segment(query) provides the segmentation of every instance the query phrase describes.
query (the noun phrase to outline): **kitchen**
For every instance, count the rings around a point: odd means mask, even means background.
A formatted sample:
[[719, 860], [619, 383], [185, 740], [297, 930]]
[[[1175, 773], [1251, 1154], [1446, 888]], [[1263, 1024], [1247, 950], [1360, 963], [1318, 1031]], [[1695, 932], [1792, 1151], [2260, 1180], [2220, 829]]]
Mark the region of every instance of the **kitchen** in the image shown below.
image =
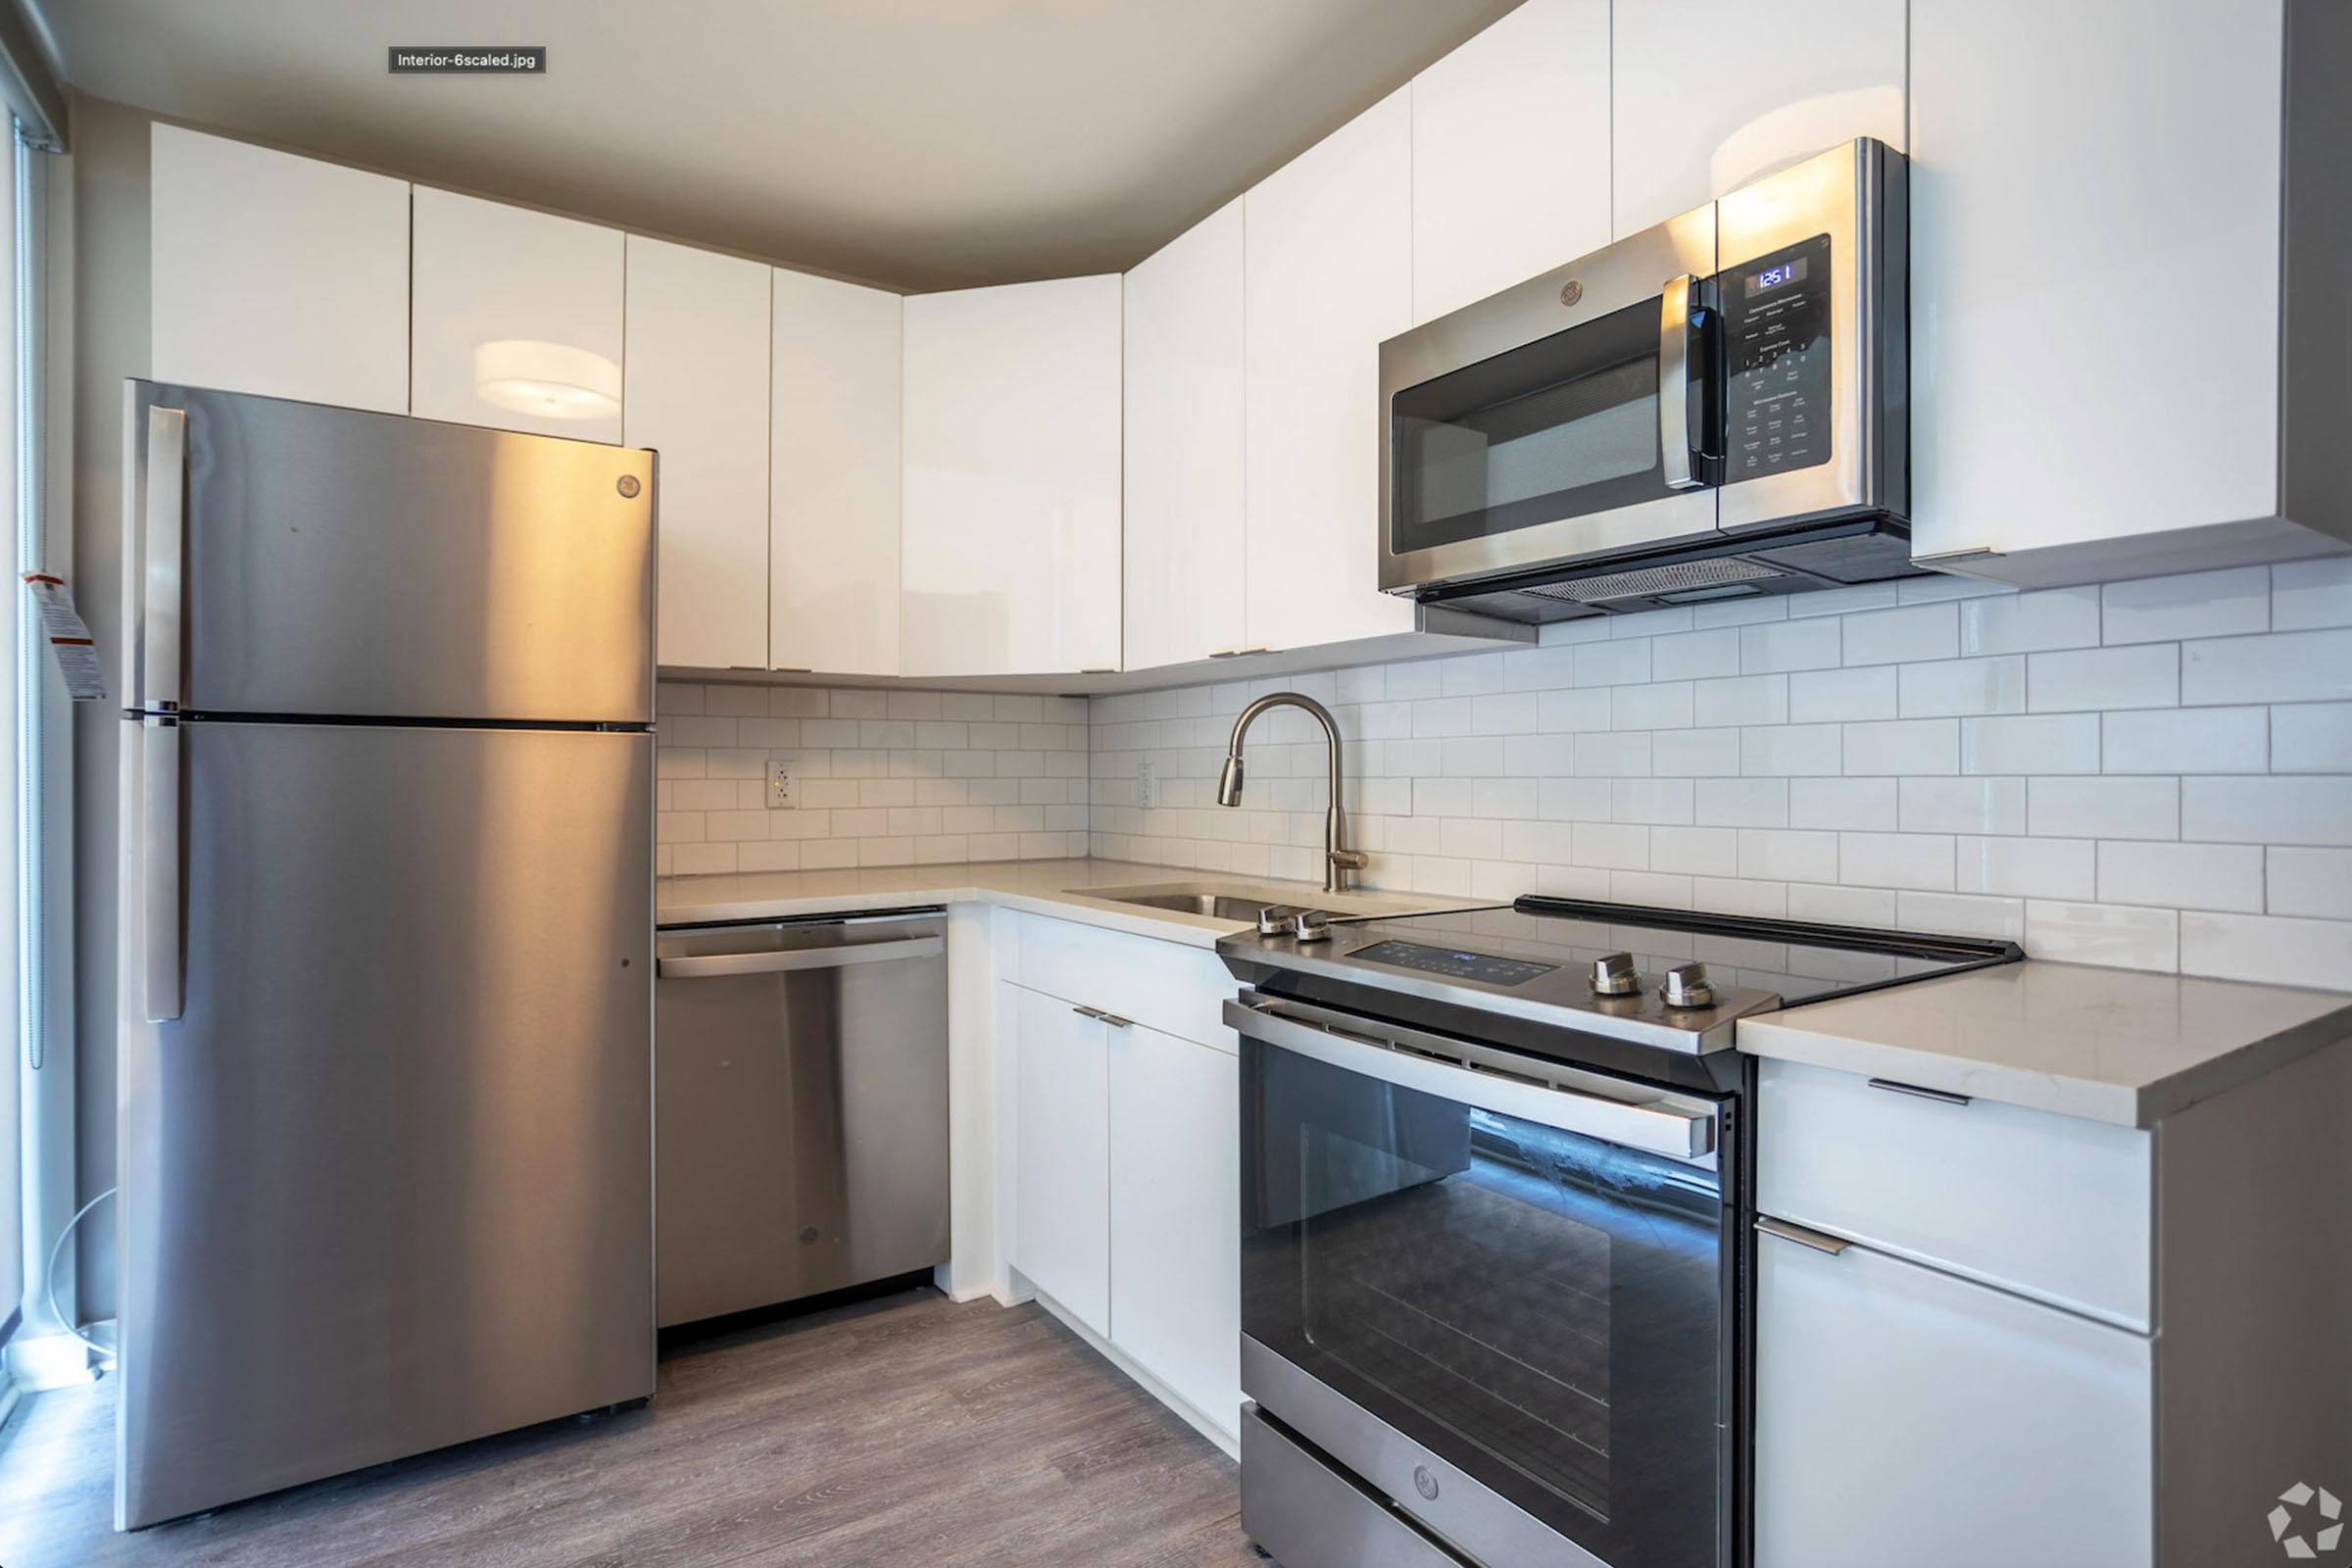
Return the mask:
[[[22, 570], [12, 778], [18, 1052], [0, 1425], [0, 1563], [369, 1561], [1565, 1565], [2340, 1563], [2352, 1460], [2352, 508], [2326, 466], [2351, 410], [2337, 369], [2352, 14], [2327, 0], [1809, 0], [1766, 14], [1711, 0], [716, 7], [689, 36], [614, 6], [318, 16], [271, 1], [0, 6], [0, 82], [16, 118], [12, 446]], [[416, 73], [403, 51], [478, 49], [498, 70]], [[89, 629], [31, 628], [68, 592]]]

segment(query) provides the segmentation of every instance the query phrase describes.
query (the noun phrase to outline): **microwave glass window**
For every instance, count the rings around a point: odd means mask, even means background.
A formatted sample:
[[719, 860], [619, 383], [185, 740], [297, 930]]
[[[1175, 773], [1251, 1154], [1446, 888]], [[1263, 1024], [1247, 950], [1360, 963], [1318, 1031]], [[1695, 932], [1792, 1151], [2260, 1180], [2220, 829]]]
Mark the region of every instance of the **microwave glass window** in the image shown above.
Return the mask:
[[1512, 531], [1665, 495], [1660, 465], [1658, 390], [1659, 303], [1652, 299], [1396, 392], [1392, 401], [1392, 548], [1404, 552]]

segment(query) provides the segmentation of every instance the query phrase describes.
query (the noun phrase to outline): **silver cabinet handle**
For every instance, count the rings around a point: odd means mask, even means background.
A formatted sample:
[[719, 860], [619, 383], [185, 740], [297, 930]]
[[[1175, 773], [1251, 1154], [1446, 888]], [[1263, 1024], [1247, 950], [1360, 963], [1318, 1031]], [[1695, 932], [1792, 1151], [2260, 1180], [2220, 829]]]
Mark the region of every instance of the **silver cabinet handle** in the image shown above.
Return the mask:
[[1697, 279], [1687, 272], [1666, 282], [1662, 296], [1659, 346], [1659, 428], [1663, 483], [1671, 490], [1680, 491], [1702, 487], [1705, 479], [1693, 469], [1689, 412], [1690, 315]]
[[1755, 1222], [1755, 1228], [1759, 1233], [1796, 1244], [1833, 1256], [1839, 1255], [1853, 1244], [1842, 1238], [1768, 1216], [1760, 1216]]
[[936, 935], [900, 940], [776, 952], [666, 956], [657, 959], [657, 976], [662, 978], [706, 978], [776, 972], [819, 970], [939, 955], [945, 951], [944, 939]]
[[141, 705], [152, 710], [177, 710], [182, 699], [181, 666], [186, 445], [186, 416], [183, 410], [151, 408], [147, 431], [143, 658]]
[[1123, 1029], [1133, 1027], [1133, 1020], [1113, 1013], [1103, 1012], [1097, 1014], [1108, 1027]]
[[140, 727], [140, 798], [139, 811], [142, 940], [144, 951], [143, 1015], [152, 1023], [180, 1019], [184, 1009], [184, 976], [181, 951], [180, 779], [182, 730], [176, 718], [148, 715]]
[[1073, 1004], [1072, 1010], [1079, 1015], [1097, 1021], [1105, 1021], [1108, 1015], [1100, 1009], [1085, 1005]]
[[1972, 1102], [1972, 1096], [1875, 1077], [1867, 1080], [1867, 1087], [1964, 1107]]
[[1208, 656], [1213, 660], [1219, 660], [1272, 653], [1274, 649], [1264, 646], [1255, 647], [1239, 647], [1215, 651]]
[[[1446, 1049], [1443, 1039], [1400, 1029], [1398, 1041], [1385, 1040], [1327, 1022], [1300, 1018], [1285, 1007], [1228, 1000], [1223, 1006], [1223, 1020], [1238, 1033], [1328, 1065], [1437, 1098], [1688, 1162], [1711, 1159], [1715, 1145], [1715, 1110], [1661, 1095], [1646, 1100], [1621, 1099], [1474, 1067], [1425, 1054], [1412, 1043], [1419, 1038]], [[1642, 1092], [1641, 1086], [1626, 1084], [1628, 1094]]]

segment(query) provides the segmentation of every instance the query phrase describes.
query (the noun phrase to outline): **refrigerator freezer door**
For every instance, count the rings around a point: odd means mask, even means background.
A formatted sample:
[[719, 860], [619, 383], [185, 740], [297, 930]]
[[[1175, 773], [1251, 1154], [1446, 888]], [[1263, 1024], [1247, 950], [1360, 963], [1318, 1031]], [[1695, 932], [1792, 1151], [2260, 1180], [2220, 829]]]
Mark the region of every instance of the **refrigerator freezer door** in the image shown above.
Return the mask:
[[[124, 668], [141, 682], [129, 706], [220, 713], [644, 723], [652, 717], [655, 475], [651, 452], [229, 393], [132, 382], [125, 529], [138, 600]], [[177, 410], [184, 416], [184, 470], [175, 474], [149, 471], [178, 448], [154, 433]], [[150, 640], [172, 635], [168, 615], [176, 600], [180, 659], [155, 659]], [[150, 690], [159, 669], [172, 672], [179, 690]], [[157, 514], [176, 499], [181, 514], [159, 527]]]
[[[643, 734], [194, 722], [179, 726], [185, 1003], [178, 1020], [150, 1023], [126, 1001], [120, 1056], [121, 1260], [120, 1523], [132, 1528], [407, 1454], [650, 1395], [654, 1381], [652, 1237], [652, 737]], [[140, 902], [126, 886], [123, 971], [142, 973]], [[146, 730], [134, 720], [124, 731], [135, 775]], [[125, 875], [146, 877], [135, 842]]]

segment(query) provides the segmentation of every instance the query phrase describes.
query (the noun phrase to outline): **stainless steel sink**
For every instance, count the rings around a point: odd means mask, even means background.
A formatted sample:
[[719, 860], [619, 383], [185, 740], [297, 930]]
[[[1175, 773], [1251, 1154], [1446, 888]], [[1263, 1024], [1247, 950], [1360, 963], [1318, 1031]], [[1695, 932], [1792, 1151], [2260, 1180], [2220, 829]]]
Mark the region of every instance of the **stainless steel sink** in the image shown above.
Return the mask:
[[1160, 893], [1122, 895], [1105, 893], [1098, 895], [1111, 902], [1179, 912], [1246, 924], [1254, 923], [1260, 909], [1266, 906], [1269, 901], [1204, 893]]

